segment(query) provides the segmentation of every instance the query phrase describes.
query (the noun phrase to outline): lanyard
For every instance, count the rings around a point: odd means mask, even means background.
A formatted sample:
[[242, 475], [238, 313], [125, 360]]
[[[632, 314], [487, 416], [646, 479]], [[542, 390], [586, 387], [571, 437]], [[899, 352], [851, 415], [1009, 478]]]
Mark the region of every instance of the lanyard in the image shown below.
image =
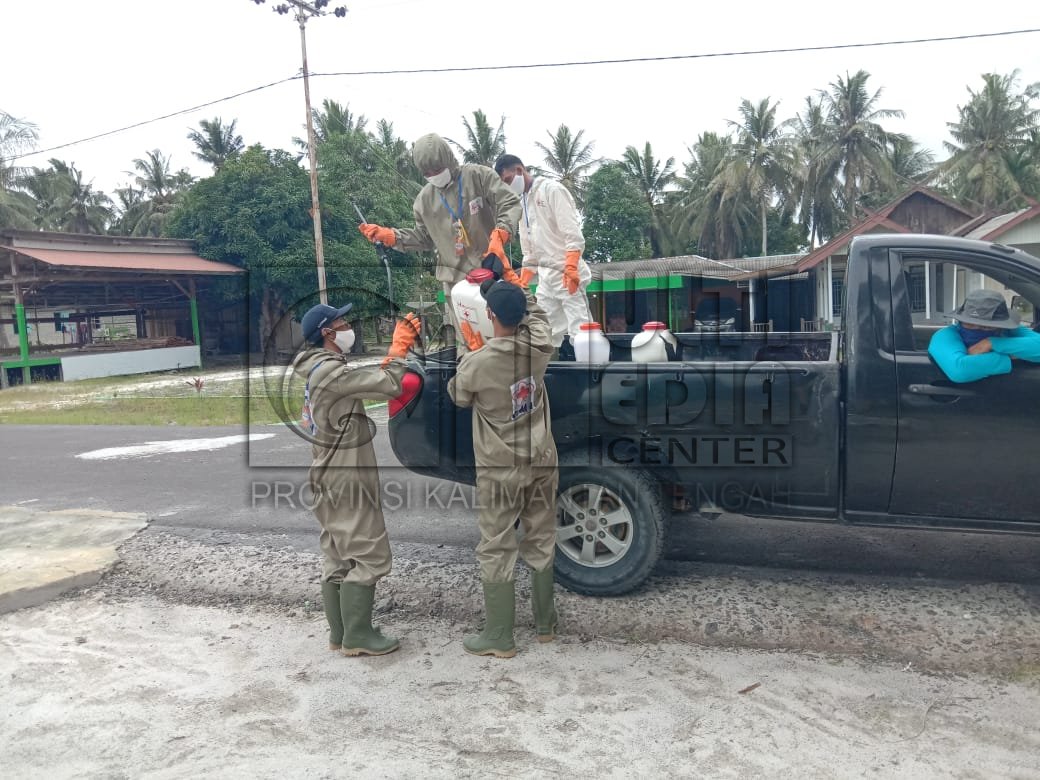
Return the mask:
[[454, 211], [442, 193], [438, 193], [442, 202], [454, 219], [461, 222], [461, 218], [463, 211], [462, 178], [462, 173], [460, 170], [458, 180], [458, 214]]

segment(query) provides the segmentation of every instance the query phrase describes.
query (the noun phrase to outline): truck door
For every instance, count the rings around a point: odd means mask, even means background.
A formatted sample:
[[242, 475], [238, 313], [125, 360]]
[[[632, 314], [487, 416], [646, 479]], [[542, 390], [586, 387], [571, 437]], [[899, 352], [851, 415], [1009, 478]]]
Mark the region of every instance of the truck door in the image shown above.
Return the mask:
[[1035, 450], [1040, 434], [1040, 364], [1015, 359], [1011, 373], [962, 384], [951, 382], [926, 352], [933, 332], [951, 322], [948, 314], [962, 301], [967, 290], [984, 287], [1038, 298], [1038, 281], [1019, 274], [990, 257], [946, 252], [924, 256], [916, 254], [892, 252], [890, 263], [898, 405], [897, 446], [889, 513], [917, 518], [922, 524], [984, 527], [989, 523], [1040, 524], [1040, 503], [1036, 500], [1040, 469]]

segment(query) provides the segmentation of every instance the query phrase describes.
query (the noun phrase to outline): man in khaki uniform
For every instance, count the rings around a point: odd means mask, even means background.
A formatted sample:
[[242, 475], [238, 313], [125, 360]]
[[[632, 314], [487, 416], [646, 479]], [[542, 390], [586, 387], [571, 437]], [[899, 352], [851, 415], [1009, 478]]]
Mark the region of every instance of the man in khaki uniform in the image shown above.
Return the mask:
[[508, 270], [506, 276], [513, 274], [504, 247], [519, 222], [521, 211], [519, 198], [500, 179], [492, 168], [475, 164], [460, 164], [446, 142], [436, 134], [427, 134], [416, 140], [412, 149], [414, 164], [428, 181], [413, 202], [415, 228], [392, 228], [366, 223], [358, 228], [367, 239], [406, 252], [437, 250], [436, 278], [442, 283], [448, 320], [459, 334], [459, 328], [450, 299], [451, 288], [471, 271], [477, 269], [488, 254], [496, 254]]
[[[553, 598], [553, 565], [555, 541], [558, 470], [557, 450], [551, 431], [549, 406], [543, 379], [553, 348], [548, 318], [524, 287], [504, 281], [487, 281], [482, 287], [495, 335], [487, 344], [464, 322], [462, 327], [471, 351], [461, 357], [455, 377], [449, 383], [449, 392], [457, 405], [473, 408], [473, 433], [481, 539], [477, 549], [486, 608], [486, 624], [481, 634], [464, 638], [464, 648], [472, 654], [512, 657], [516, 652], [513, 636], [515, 613], [514, 570], [518, 552], [532, 569], [532, 601], [538, 641], [552, 641], [558, 623]], [[519, 516], [523, 539], [518, 543], [514, 526]]]
[[338, 308], [319, 303], [302, 317], [302, 331], [310, 346], [294, 359], [293, 369], [306, 383], [304, 417], [312, 443], [313, 460], [308, 479], [315, 498], [314, 512], [321, 527], [320, 544], [323, 555], [322, 598], [330, 630], [330, 648], [349, 656], [386, 654], [399, 648], [398, 639], [387, 637], [370, 625], [376, 583], [391, 571], [391, 554], [381, 509], [380, 485], [372, 440], [376, 429], [364, 410], [363, 399], [388, 400], [402, 393], [401, 381], [407, 367], [402, 359], [417, 337], [420, 322], [413, 314], [398, 322], [388, 355], [381, 366], [353, 366], [345, 360], [355, 338], [350, 325], [343, 318], [353, 304]]

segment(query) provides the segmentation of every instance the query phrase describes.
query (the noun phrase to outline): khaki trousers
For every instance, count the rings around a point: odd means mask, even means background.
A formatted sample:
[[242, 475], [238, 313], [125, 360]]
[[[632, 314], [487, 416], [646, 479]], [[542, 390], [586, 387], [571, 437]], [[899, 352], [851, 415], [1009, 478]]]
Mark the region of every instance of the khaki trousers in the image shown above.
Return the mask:
[[316, 485], [316, 503], [313, 511], [321, 527], [319, 542], [323, 557], [323, 581], [340, 583], [348, 582], [371, 586], [391, 571], [391, 551], [381, 509], [378, 487], [373, 488], [364, 480], [351, 480], [323, 487], [318, 495]]
[[[556, 494], [558, 483], [558, 470], [555, 464], [549, 466], [500, 467], [477, 470], [477, 494], [480, 508], [478, 521], [481, 539], [475, 550], [483, 582], [504, 582], [513, 580], [518, 553], [533, 570], [539, 571], [553, 564], [556, 538]], [[514, 524], [519, 516], [522, 538], [518, 540]]]

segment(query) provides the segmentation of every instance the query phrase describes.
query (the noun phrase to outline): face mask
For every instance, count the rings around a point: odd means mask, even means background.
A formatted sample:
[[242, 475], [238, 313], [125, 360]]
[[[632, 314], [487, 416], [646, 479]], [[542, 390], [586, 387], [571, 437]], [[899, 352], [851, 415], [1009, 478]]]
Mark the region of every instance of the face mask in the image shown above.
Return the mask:
[[963, 342], [967, 347], [971, 347], [983, 340], [992, 336], [998, 335], [998, 333], [980, 330], [964, 328], [963, 326], [959, 326], [958, 329]]
[[451, 171], [447, 168], [434, 176], [430, 177], [425, 177], [429, 183], [438, 188], [445, 188], [451, 181]]
[[335, 344], [342, 352], [346, 353], [350, 351], [355, 341], [355, 334], [352, 328], [351, 330], [341, 331], [336, 331], [335, 336]]
[[514, 177], [511, 182], [507, 185], [513, 192], [519, 196], [524, 194], [525, 190], [525, 179], [523, 175], [518, 173]]

